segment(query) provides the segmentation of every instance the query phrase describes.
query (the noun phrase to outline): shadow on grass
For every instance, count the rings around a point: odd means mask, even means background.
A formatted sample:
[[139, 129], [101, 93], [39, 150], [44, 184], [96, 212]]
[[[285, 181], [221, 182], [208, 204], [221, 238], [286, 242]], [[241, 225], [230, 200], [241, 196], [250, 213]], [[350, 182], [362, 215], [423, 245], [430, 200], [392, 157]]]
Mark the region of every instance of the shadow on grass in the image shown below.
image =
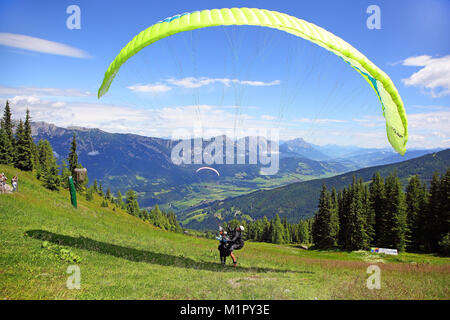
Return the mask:
[[[181, 255], [178, 256], [126, 247], [99, 241], [84, 237], [74, 237], [55, 233], [43, 230], [28, 230], [24, 234], [32, 238], [44, 241], [48, 241], [59, 245], [68, 246], [80, 249], [92, 251], [136, 262], [143, 262], [165, 266], [171, 266], [206, 270], [219, 272], [224, 271], [224, 267], [218, 263], [201, 261], [197, 261]], [[239, 267], [231, 270], [242, 272], [270, 272], [293, 273], [315, 273], [310, 271], [297, 271], [280, 269], [264, 268], [254, 267], [256, 268]]]

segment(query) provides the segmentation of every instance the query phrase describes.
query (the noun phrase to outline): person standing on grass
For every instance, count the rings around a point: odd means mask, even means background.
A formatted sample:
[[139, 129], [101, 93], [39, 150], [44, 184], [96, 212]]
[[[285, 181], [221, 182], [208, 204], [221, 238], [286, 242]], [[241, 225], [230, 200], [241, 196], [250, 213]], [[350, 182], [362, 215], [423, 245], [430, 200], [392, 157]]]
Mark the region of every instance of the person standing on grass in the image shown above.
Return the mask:
[[18, 177], [16, 176], [14, 176], [11, 181], [12, 182], [13, 192], [16, 192], [18, 188]]

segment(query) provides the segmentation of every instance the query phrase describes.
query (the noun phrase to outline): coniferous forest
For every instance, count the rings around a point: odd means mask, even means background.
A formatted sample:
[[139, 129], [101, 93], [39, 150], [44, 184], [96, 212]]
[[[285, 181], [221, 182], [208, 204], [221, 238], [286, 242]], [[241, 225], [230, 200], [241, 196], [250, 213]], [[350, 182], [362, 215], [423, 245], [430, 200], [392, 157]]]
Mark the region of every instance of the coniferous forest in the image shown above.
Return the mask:
[[412, 176], [407, 186], [403, 186], [395, 172], [384, 178], [377, 172], [370, 182], [366, 183], [354, 177], [352, 184], [342, 190], [329, 190], [323, 185], [318, 205], [318, 209], [312, 219], [302, 220], [297, 224], [289, 224], [285, 217], [282, 221], [278, 215], [270, 221], [265, 217], [250, 223], [232, 221], [233, 225], [240, 223], [247, 226], [247, 236], [250, 240], [277, 243], [311, 243], [318, 249], [366, 250], [372, 247], [394, 248], [400, 251], [420, 252], [449, 254], [450, 242], [449, 220], [450, 216], [450, 168], [443, 176], [435, 173], [429, 183], [420, 180], [418, 176]]

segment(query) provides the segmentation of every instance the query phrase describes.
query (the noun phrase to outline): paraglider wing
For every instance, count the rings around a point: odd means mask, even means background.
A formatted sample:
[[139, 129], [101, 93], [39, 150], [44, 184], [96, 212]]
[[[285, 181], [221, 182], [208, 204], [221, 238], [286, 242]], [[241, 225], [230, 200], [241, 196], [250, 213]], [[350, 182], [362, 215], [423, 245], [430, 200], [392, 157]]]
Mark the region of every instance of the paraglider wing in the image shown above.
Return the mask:
[[214, 172], [219, 176], [220, 176], [220, 174], [216, 169], [209, 167], [200, 167], [202, 168], [198, 168], [196, 171], [196, 173], [197, 173], [202, 170], [210, 170]]
[[343, 59], [362, 75], [374, 90], [379, 99], [386, 122], [387, 137], [393, 148], [402, 155], [406, 152], [406, 143], [408, 138], [407, 119], [402, 100], [393, 82], [386, 74], [355, 48], [337, 36], [318, 26], [298, 18], [282, 13], [263, 9], [249, 8], [225, 8], [191, 12], [174, 16], [161, 21], [149, 27], [134, 37], [120, 52], [111, 64], [105, 74], [103, 82], [98, 92], [99, 98], [107, 92], [115, 76], [123, 64], [131, 57], [145, 47], [163, 38], [182, 32], [207, 27], [233, 25], [249, 25], [273, 28], [281, 30], [312, 42], [332, 52]]

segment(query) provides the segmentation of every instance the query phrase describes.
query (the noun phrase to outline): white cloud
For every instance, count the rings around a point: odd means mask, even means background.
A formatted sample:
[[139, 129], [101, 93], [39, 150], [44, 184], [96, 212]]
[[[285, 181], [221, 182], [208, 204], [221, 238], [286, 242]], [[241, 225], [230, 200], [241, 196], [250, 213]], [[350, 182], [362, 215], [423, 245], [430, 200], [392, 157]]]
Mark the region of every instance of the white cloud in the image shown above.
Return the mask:
[[99, 127], [109, 126], [111, 121], [118, 120], [131, 123], [140, 121], [144, 115], [143, 111], [137, 110], [130, 108], [113, 105], [78, 102], [72, 102], [50, 101], [41, 99], [35, 96], [16, 96], [8, 99], [10, 103], [14, 118], [23, 118], [25, 114], [26, 109], [29, 108], [34, 121], [46, 121], [63, 127], [74, 126]]
[[403, 65], [408, 66], [425, 66], [430, 63], [433, 59], [431, 56], [427, 55], [423, 55], [421, 56], [416, 56], [405, 59], [402, 63]]
[[417, 142], [421, 142], [421, 143], [425, 141], [425, 136], [416, 134], [410, 134], [408, 139], [410, 143]]
[[246, 86], [259, 87], [265, 87], [278, 85], [281, 83], [280, 80], [275, 80], [270, 82], [242, 80], [225, 78], [214, 78], [200, 77], [201, 78], [192, 77], [180, 78], [182, 79], [170, 78], [165, 80], [165, 83], [159, 82], [152, 84], [135, 84], [126, 88], [134, 92], [153, 93], [163, 93], [171, 90], [175, 87], [179, 87], [187, 89], [194, 89], [218, 83], [222, 84], [227, 87], [229, 87], [233, 84]]
[[270, 86], [279, 85], [281, 84], [280, 80], [275, 80], [270, 82], [254, 81], [239, 81], [238, 83], [245, 85], [254, 86]]
[[9, 102], [12, 104], [31, 104], [31, 105], [39, 103], [40, 101], [39, 97], [35, 96], [14, 96], [13, 98], [9, 99]]
[[305, 118], [299, 118], [301, 119], [297, 119], [293, 120], [296, 122], [305, 123], [315, 123], [319, 124], [334, 123], [345, 123], [348, 121], [344, 120], [333, 119], [319, 118], [315, 119]]
[[429, 94], [434, 98], [450, 95], [450, 55], [439, 58], [434, 58], [427, 55], [422, 55], [408, 58], [403, 61], [403, 66], [411, 66], [422, 67], [421, 69], [413, 74], [408, 78], [401, 80], [407, 86], [413, 86], [423, 88], [425, 88], [425, 92]]
[[65, 102], [56, 102], [52, 104], [52, 106], [58, 108], [56, 107], [61, 107], [65, 106]]
[[281, 83], [278, 79], [270, 82], [256, 81], [242, 80], [225, 78], [191, 77], [186, 77], [181, 79], [171, 78], [167, 79], [162, 82], [158, 82], [154, 84], [137, 84], [126, 87], [134, 92], [147, 93], [162, 93], [167, 92], [173, 89], [173, 87], [179, 87], [187, 89], [194, 89], [219, 83], [229, 88], [233, 84], [238, 85], [259, 87], [264, 86], [273, 86], [278, 85]]
[[49, 54], [67, 56], [77, 58], [90, 58], [90, 55], [84, 51], [64, 44], [35, 37], [24, 35], [9, 33], [0, 33], [0, 45], [22, 49]]
[[276, 118], [276, 117], [268, 115], [261, 115], [261, 119], [271, 121], [271, 120], [275, 120]]
[[151, 93], [163, 93], [171, 90], [172, 88], [166, 85], [158, 83], [159, 84], [150, 84], [144, 85], [136, 84], [132, 86], [126, 87], [129, 89], [134, 92]]
[[447, 137], [447, 135], [441, 132], [434, 131], [433, 133], [432, 131], [432, 135], [436, 136], [442, 139], [446, 139]]
[[379, 116], [366, 116], [362, 118], [364, 119], [353, 119], [351, 120], [359, 124], [360, 126], [368, 128], [374, 128], [380, 126], [384, 126], [385, 124], [385, 120], [383, 117]]
[[414, 131], [423, 130], [421, 131], [437, 132], [450, 136], [450, 111], [441, 111], [437, 112], [433, 112], [414, 114], [408, 114], [408, 122], [410, 131], [416, 130]]
[[244, 85], [249, 86], [271, 86], [278, 85], [281, 83], [278, 79], [270, 82], [256, 81], [243, 80], [226, 78], [214, 78], [202, 77], [198, 78], [194, 77], [184, 77], [186, 78], [179, 79], [171, 78], [167, 79], [167, 83], [178, 86], [191, 89], [209, 85], [217, 83], [220, 83], [228, 87], [234, 84]]
[[213, 79], [202, 77], [204, 78], [185, 77], [187, 78], [177, 79], [171, 78], [167, 80], [168, 83], [173, 85], [191, 89], [200, 87], [212, 84], [217, 81], [219, 80], [217, 79]]
[[86, 97], [94, 95], [90, 91], [83, 91], [78, 89], [68, 88], [49, 88], [27, 87], [12, 87], [0, 86], [0, 95], [17, 96], [17, 95], [28, 96], [46, 97], [47, 96], [82, 97]]

